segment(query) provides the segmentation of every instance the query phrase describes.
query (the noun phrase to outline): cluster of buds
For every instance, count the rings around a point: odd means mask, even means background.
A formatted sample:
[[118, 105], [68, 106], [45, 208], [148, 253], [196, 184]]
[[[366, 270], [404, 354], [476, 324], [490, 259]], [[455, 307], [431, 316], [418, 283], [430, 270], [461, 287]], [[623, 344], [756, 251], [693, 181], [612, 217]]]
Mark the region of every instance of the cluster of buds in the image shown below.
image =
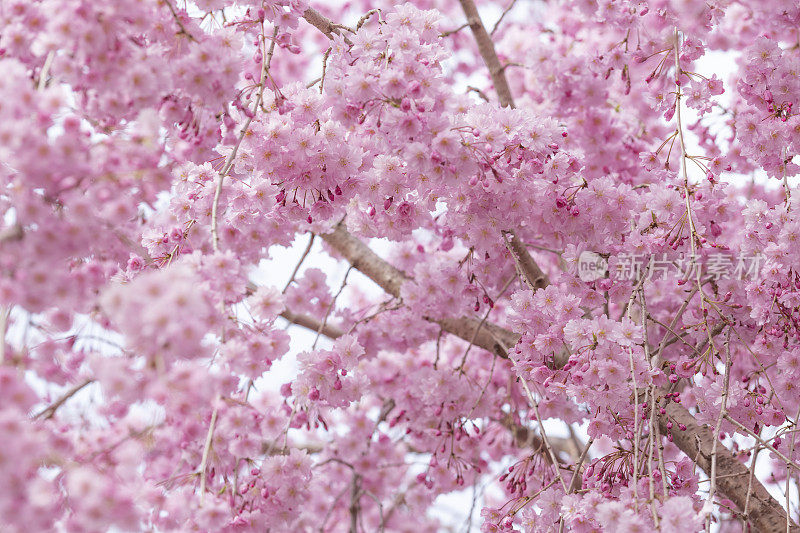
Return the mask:
[[585, 471], [583, 475], [585, 482], [593, 478], [601, 485], [601, 489], [605, 497], [611, 497], [614, 486], [620, 484], [623, 486], [628, 486], [628, 480], [633, 476], [633, 461], [632, 452], [619, 449], [601, 458], [594, 460]]

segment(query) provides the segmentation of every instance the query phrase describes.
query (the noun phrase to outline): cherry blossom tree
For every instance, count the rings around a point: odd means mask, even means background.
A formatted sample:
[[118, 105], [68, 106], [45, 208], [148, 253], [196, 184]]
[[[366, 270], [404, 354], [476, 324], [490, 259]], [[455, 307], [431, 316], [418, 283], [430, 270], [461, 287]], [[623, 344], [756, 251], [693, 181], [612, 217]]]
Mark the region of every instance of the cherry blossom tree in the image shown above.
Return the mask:
[[[794, 0], [566, 0], [546, 2], [455, 0], [312, 2], [301, 0], [1, 0], [0, 5], [0, 380], [0, 528], [4, 531], [267, 531], [430, 532], [448, 529], [440, 505], [447, 496], [463, 502], [461, 531], [797, 531], [800, 499], [800, 219], [792, 179], [800, 169], [800, 5]], [[300, 253], [288, 283], [272, 259], [288, 248]], [[347, 267], [343, 277], [317, 263], [326, 257]]]

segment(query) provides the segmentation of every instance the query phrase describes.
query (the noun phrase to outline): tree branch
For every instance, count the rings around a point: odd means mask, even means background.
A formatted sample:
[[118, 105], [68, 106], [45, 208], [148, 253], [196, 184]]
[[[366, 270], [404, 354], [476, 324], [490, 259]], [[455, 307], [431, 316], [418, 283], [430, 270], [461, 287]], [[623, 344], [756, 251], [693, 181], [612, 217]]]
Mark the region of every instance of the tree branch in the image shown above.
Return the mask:
[[[330, 39], [332, 39], [336, 35], [342, 35], [339, 25], [336, 24], [313, 8], [309, 8], [304, 11], [303, 18], [318, 29]], [[345, 43], [352, 46], [352, 42], [347, 36], [343, 36]]]
[[[341, 254], [357, 269], [391, 294], [398, 296], [403, 282], [409, 279], [405, 274], [382, 259], [367, 246], [344, 229], [340, 223], [332, 233], [322, 235], [322, 239]], [[714, 438], [710, 429], [699, 425], [695, 418], [681, 403], [669, 402], [665, 408], [666, 414], [657, 416], [662, 433], [667, 434], [666, 424], [670, 419], [687, 427], [686, 431], [671, 431], [674, 443], [688, 456], [697, 459], [697, 463], [706, 473], [710, 472]], [[744, 510], [748, 495], [749, 470], [740, 463], [729, 449], [717, 446], [718, 488], [740, 508]], [[748, 509], [748, 518], [761, 532], [785, 531], [786, 513], [777, 501], [770, 496], [763, 484], [754, 479], [752, 483], [752, 492]], [[508, 357], [503, 346], [514, 346], [519, 338], [518, 334], [487, 321], [480, 330], [487, 333], [476, 337], [474, 344], [502, 356]], [[435, 321], [446, 331], [469, 342], [479, 321], [473, 318], [461, 317]], [[557, 353], [555, 365], [558, 369], [566, 363], [566, 359], [560, 361]], [[544, 286], [537, 274], [529, 283]], [[663, 396], [667, 392], [657, 389], [659, 395]], [[799, 530], [794, 524], [792, 530]]]
[[[726, 447], [718, 445], [716, 453], [717, 487], [740, 509], [747, 509], [746, 519], [760, 532], [787, 532], [787, 511], [768, 493], [766, 489], [757, 479], [753, 479], [749, 490], [750, 471]], [[714, 453], [714, 433], [706, 426], [701, 426], [686, 408], [677, 403], [670, 402], [665, 406], [666, 414], [659, 417], [659, 426], [663, 433], [671, 432], [674, 442], [682, 451], [695, 460], [696, 464], [708, 474], [711, 470]], [[687, 427], [685, 431], [668, 430], [666, 424], [670, 419]], [[791, 522], [791, 531], [800, 531], [797, 525]]]
[[506, 246], [514, 257], [523, 278], [527, 285], [534, 291], [545, 287], [549, 285], [549, 280], [546, 275], [530, 255], [526, 247], [513, 230], [504, 232], [504, 235], [511, 235], [511, 241], [506, 241]]
[[467, 18], [468, 23], [477, 43], [479, 52], [489, 70], [490, 75], [499, 98], [502, 107], [515, 107], [512, 95], [507, 80], [505, 76], [504, 69], [499, 60], [491, 37], [485, 29], [473, 0], [458, 0]]
[[[88, 385], [94, 382], [94, 379], [87, 379], [68, 390], [57, 400], [41, 411], [32, 417], [35, 419], [41, 419], [46, 420], [53, 417], [58, 409], [68, 400]], [[0, 342], [4, 342], [2, 338], [0, 338]]]
[[336, 339], [346, 334], [342, 330], [329, 324], [325, 324], [313, 317], [306, 315], [295, 313], [289, 310], [285, 310], [279, 315], [289, 322], [303, 327], [315, 332], [319, 332], [327, 337], [331, 339]]
[[[800, 530], [788, 517], [788, 511], [783, 509], [758, 480], [750, 479], [749, 471], [726, 447], [715, 451], [720, 490], [741, 509], [747, 509], [747, 517], [761, 532], [785, 531], [789, 522], [792, 532]], [[402, 285], [409, 277], [382, 259], [363, 243], [347, 232], [340, 222], [331, 233], [321, 237], [359, 270], [393, 296], [398, 297]], [[689, 457], [696, 457], [697, 464], [708, 474], [711, 469], [714, 435], [706, 426], [700, 426], [692, 414], [681, 404], [669, 402], [665, 408], [667, 414], [657, 417], [661, 432], [667, 433], [666, 423], [671, 419], [686, 426], [686, 431], [673, 432], [673, 442]], [[477, 43], [479, 51], [488, 68], [502, 106], [514, 107], [514, 101], [506, 78], [490, 36], [483, 25], [473, 0], [459, 0]], [[513, 346], [518, 342], [519, 335], [487, 321], [473, 343], [500, 356], [508, 357], [503, 346]], [[513, 233], [509, 232], [512, 236], [510, 248], [531, 288], [542, 288], [548, 284], [547, 278]], [[446, 331], [469, 342], [478, 324], [476, 319], [463, 317], [435, 321]], [[309, 22], [331, 38], [338, 31], [332, 22], [310, 8], [304, 15]], [[554, 365], [558, 369], [566, 363], [566, 359], [557, 355]]]
[[[343, 223], [339, 223], [332, 233], [325, 234], [320, 237], [345, 258], [351, 265], [369, 278], [394, 297], [399, 298], [402, 284], [412, 280], [404, 273], [381, 258], [366, 245], [344, 229]], [[503, 346], [513, 346], [518, 342], [520, 335], [488, 322], [479, 328], [480, 320], [468, 317], [459, 318], [425, 319], [440, 325], [444, 331], [452, 334], [468, 342], [475, 336], [473, 344], [504, 358], [509, 358]]]
[[13, 241], [18, 241], [22, 239], [23, 235], [23, 231], [22, 226], [18, 224], [15, 224], [1, 231], [0, 232], [0, 244]]

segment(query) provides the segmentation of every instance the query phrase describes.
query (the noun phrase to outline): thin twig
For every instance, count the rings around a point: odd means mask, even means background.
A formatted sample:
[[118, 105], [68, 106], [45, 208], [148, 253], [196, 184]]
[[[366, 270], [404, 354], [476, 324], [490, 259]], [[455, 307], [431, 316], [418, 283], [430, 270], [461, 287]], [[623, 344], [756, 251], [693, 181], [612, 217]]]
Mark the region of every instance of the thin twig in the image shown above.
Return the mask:
[[573, 476], [570, 481], [568, 488], [567, 493], [570, 493], [576, 489], [582, 465], [584, 462], [589, 450], [593, 443], [595, 439], [590, 438], [583, 450], [578, 460], [574, 466]]
[[[714, 430], [714, 436], [711, 455], [710, 487], [706, 501], [709, 511], [712, 507], [717, 486], [717, 449], [723, 418], [726, 415], [727, 401], [729, 390], [731, 361], [730, 350], [730, 337], [731, 333], [729, 329], [725, 343], [726, 351], [726, 359], [724, 371], [722, 398], [722, 405], [716, 423]], [[706, 518], [706, 529], [710, 531], [711, 523], [710, 513]]]
[[[212, 205], [211, 226], [212, 247], [214, 251], [219, 251], [218, 217], [219, 203], [224, 180], [231, 169], [233, 165], [239, 148], [260, 106], [266, 85], [266, 79], [273, 54], [279, 26], [275, 25], [269, 49], [263, 61], [259, 86], [253, 107], [243, 126], [236, 142], [227, 158], [225, 163], [218, 177]], [[262, 45], [265, 38], [263, 30], [263, 20], [262, 23], [262, 31], [261, 35]]]
[[[790, 515], [790, 495], [791, 485], [790, 487], [791, 472], [787, 463], [787, 474], [785, 487], [786, 505], [786, 531], [789, 533], [791, 524]], [[789, 456], [793, 457], [795, 449], [797, 432], [793, 431], [791, 441]], [[800, 409], [799, 407], [795, 420], [795, 426], [800, 418]], [[800, 493], [800, 488], [797, 489]]]
[[518, 0], [512, 0], [509, 4], [503, 11], [490, 32], [490, 36], [494, 36], [504, 18], [514, 7], [517, 1]]
[[174, 7], [169, 0], [163, 0], [169, 9], [176, 23], [179, 27], [180, 31], [177, 33], [186, 35], [191, 41], [198, 42], [196, 38], [186, 29]]
[[336, 339], [344, 335], [346, 333], [339, 328], [326, 324], [324, 324], [316, 318], [306, 315], [295, 313], [289, 310], [285, 310], [279, 315], [290, 323], [291, 323], [322, 334], [331, 339]]
[[51, 50], [48, 54], [39, 75], [38, 88], [36, 89], [40, 92], [43, 92], [47, 85], [47, 76], [53, 60], [56, 51]]
[[[477, 326], [473, 335], [458, 367], [459, 374], [463, 374], [466, 360], [470, 350], [474, 344], [476, 338], [480, 330], [484, 325], [493, 308], [490, 306], [485, 313], [483, 318]], [[513, 275], [503, 286], [500, 291], [495, 297], [494, 301], [498, 301], [515, 279]]]
[[350, 526], [349, 533], [358, 533], [359, 502], [360, 494], [359, 486], [360, 476], [354, 472], [351, 488], [351, 501], [349, 509], [350, 513]]
[[[76, 385], [64, 393], [60, 398], [32, 417], [35, 419], [40, 419], [47, 420], [53, 417], [58, 409], [68, 400], [88, 385], [94, 382], [94, 379], [88, 379]], [[4, 339], [0, 338], [0, 343], [1, 345]]]
[[218, 412], [217, 407], [215, 407], [212, 412], [209, 428], [205, 442], [200, 466], [199, 466], [201, 501], [201, 506], [203, 501], [206, 489], [206, 471], [209, 457], [212, 445]]
[[312, 350], [315, 348], [318, 341], [322, 332], [326, 325], [330, 314], [335, 306], [336, 301], [342, 292], [346, 285], [349, 274], [353, 268], [352, 264], [346, 272], [343, 280], [338, 291], [334, 296], [319, 327], [316, 337], [312, 346]]
[[565, 492], [569, 492], [568, 487], [560, 473], [559, 462], [547, 437], [543, 423], [538, 410], [538, 404], [535, 400], [525, 380], [520, 378], [520, 382], [521, 382], [536, 416], [538, 422], [543, 443], [552, 461], [552, 465], [554, 469], [556, 476], [560, 482]]
[[288, 289], [294, 281], [299, 270], [304, 261], [308, 255], [312, 247], [315, 237], [315, 233], [310, 233], [310, 238], [304, 251], [301, 256], [292, 273], [281, 294], [285, 294]]
[[752, 437], [763, 447], [775, 453], [779, 458], [798, 471], [800, 471], [800, 465], [789, 459], [788, 457], [768, 443], [759, 435], [748, 428], [726, 413], [723, 417], [738, 428]]

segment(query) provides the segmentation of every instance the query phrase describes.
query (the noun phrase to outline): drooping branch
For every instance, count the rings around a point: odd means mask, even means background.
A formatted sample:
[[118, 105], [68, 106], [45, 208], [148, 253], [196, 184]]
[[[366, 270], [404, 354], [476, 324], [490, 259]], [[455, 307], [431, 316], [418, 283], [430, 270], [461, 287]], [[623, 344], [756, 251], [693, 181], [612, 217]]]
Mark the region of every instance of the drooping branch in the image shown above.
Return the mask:
[[[716, 452], [719, 489], [741, 509], [747, 509], [747, 519], [761, 531], [785, 531], [787, 522], [794, 532], [798, 527], [787, 517], [787, 513], [758, 480], [751, 478], [749, 470], [726, 448], [718, 446]], [[321, 237], [355, 267], [393, 296], [399, 296], [400, 287], [409, 277], [382, 259], [363, 243], [351, 235], [339, 224], [333, 232]], [[688, 456], [696, 459], [697, 463], [706, 473], [710, 472], [713, 449], [713, 433], [707, 427], [699, 425], [694, 416], [681, 404], [669, 402], [665, 408], [666, 414], [657, 416], [661, 432], [667, 433], [666, 423], [671, 419], [686, 426], [686, 431], [673, 433], [674, 443]], [[507, 80], [490, 36], [482, 23], [473, 0], [459, 0], [478, 45], [479, 52], [487, 66], [502, 106], [514, 107], [514, 103]], [[498, 355], [507, 357], [503, 346], [514, 346], [519, 339], [519, 335], [487, 321], [481, 328], [473, 343]], [[542, 288], [548, 284], [546, 277], [513, 233], [509, 247], [531, 288]], [[470, 342], [479, 322], [475, 319], [463, 317], [436, 321], [443, 330]], [[304, 17], [329, 37], [338, 32], [334, 24], [311, 9]], [[566, 363], [565, 359], [553, 362], [556, 369]], [[663, 395], [664, 391], [657, 390], [657, 394]]]
[[[544, 447], [541, 437], [531, 429], [507, 419], [501, 422], [504, 427], [509, 430], [515, 445], [522, 449], [532, 449], [536, 451], [543, 451]], [[320, 331], [321, 321], [313, 317], [286, 310], [279, 315], [290, 322], [314, 332]], [[550, 437], [556, 450], [560, 452], [565, 452], [572, 457], [576, 457], [578, 451], [572, 441], [568, 439]], [[451, 322], [452, 330], [459, 330], [463, 328], [472, 327], [478, 322], [473, 319], [466, 318], [461, 320], [449, 319], [440, 322]], [[334, 326], [326, 325], [322, 329], [322, 334], [331, 339], [337, 339], [346, 333]], [[488, 324], [491, 333], [497, 335], [499, 339], [512, 338], [514, 334], [493, 324]], [[552, 462], [548, 454], [542, 454], [543, 458], [550, 463]], [[467, 333], [462, 334], [456, 334], [463, 339]], [[507, 357], [506, 353], [502, 351], [501, 357]], [[581, 485], [579, 480], [577, 486]], [[393, 406], [394, 401], [390, 400]], [[488, 327], [485, 323], [483, 327]]]
[[[339, 224], [332, 233], [322, 235], [323, 240], [340, 253], [355, 267], [391, 294], [398, 296], [402, 283], [410, 278], [382, 259], [360, 240], [350, 234]], [[697, 459], [697, 463], [706, 473], [710, 472], [714, 438], [710, 429], [700, 425], [692, 414], [681, 403], [669, 402], [665, 408], [667, 413], [658, 416], [658, 423], [663, 433], [667, 434], [667, 423], [671, 420], [686, 426], [686, 431], [672, 432], [675, 445], [688, 456]], [[730, 450], [723, 446], [717, 446], [717, 469], [719, 489], [743, 510], [748, 497], [749, 470], [739, 462]], [[786, 513], [760, 482], [753, 479], [747, 519], [761, 531], [785, 531]], [[481, 329], [485, 334], [476, 337], [474, 344], [499, 355], [508, 356], [502, 346], [514, 346], [519, 339], [519, 335], [487, 321]], [[479, 321], [472, 318], [462, 317], [435, 321], [447, 332], [469, 341]], [[534, 286], [543, 283], [536, 278], [527, 282]], [[657, 390], [657, 394], [663, 397], [666, 391]], [[565, 361], [556, 361], [556, 366], [563, 366]]]

